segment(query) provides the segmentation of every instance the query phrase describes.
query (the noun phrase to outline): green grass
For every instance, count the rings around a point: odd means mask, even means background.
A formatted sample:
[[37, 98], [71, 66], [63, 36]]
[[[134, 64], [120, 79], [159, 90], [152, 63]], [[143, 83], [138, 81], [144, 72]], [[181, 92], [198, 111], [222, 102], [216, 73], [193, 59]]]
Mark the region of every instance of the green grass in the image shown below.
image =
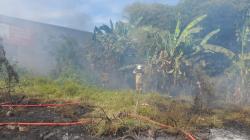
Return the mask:
[[[38, 98], [46, 100], [54, 99], [59, 101], [62, 100], [75, 100], [87, 105], [99, 107], [97, 108], [90, 115], [101, 113], [99, 108], [103, 108], [108, 117], [113, 118], [122, 112], [131, 113], [135, 113], [136, 109], [136, 104], [139, 100], [139, 105], [137, 111], [140, 115], [149, 116], [147, 117], [157, 118], [157, 114], [160, 114], [157, 105], [166, 105], [170, 104], [170, 99], [163, 97], [160, 95], [155, 93], [151, 93], [139, 95], [135, 92], [131, 90], [108, 90], [85, 84], [70, 80], [60, 81], [53, 80], [45, 77], [27, 77], [21, 79], [20, 86], [21, 88], [18, 87], [16, 90], [17, 94], [22, 93], [29, 97], [34, 98]], [[123, 121], [114, 121], [111, 126], [103, 123], [105, 122], [99, 124], [95, 131], [97, 135], [109, 134], [110, 133], [116, 131], [121, 128], [127, 127], [132, 129], [138, 127], [146, 127], [147, 125], [137, 121], [139, 120], [124, 119]]]
[[[131, 90], [108, 90], [70, 80], [58, 81], [43, 77], [27, 77], [21, 79], [20, 86], [22, 88], [17, 88], [17, 93], [23, 93], [27, 96], [37, 98], [59, 100], [77, 100], [84, 104], [103, 108], [108, 117], [112, 118], [121, 112], [132, 113], [136, 112], [140, 115], [148, 117], [159, 122], [187, 130], [194, 130], [203, 127], [223, 127], [224, 123], [228, 121], [234, 121], [236, 120], [241, 122], [247, 126], [250, 126], [250, 108], [234, 108], [230, 109], [227, 105], [227, 109], [216, 109], [210, 110], [210, 113], [199, 114], [192, 114], [192, 103], [183, 101], [178, 98], [177, 100], [168, 98], [156, 93], [146, 93], [139, 95]], [[99, 135], [108, 134], [118, 131], [118, 129], [126, 127], [131, 129], [141, 127], [155, 127], [148, 124], [144, 124], [137, 120], [125, 119], [122, 121], [117, 120], [108, 125], [102, 122], [96, 129], [96, 134], [101, 134]], [[100, 113], [100, 110], [97, 109], [92, 112], [93, 114]], [[138, 108], [136, 106], [137, 101], [139, 101]]]
[[[64, 100], [77, 100], [83, 103], [101, 107], [110, 114], [113, 114], [121, 112], [131, 112], [135, 111], [135, 106], [138, 98], [139, 102], [143, 104], [149, 104], [153, 105], [157, 102], [166, 104], [167, 99], [158, 94], [154, 93], [141, 95], [136, 94], [133, 90], [106, 90], [98, 87], [80, 83], [75, 81], [68, 80], [62, 82], [43, 77], [30, 77], [21, 80], [20, 87], [22, 88], [17, 88], [17, 93], [24, 93], [28, 96], [38, 98]], [[150, 106], [150, 109], [144, 109], [142, 108], [141, 112], [145, 114], [151, 114], [151, 112], [154, 112], [155, 108]]]

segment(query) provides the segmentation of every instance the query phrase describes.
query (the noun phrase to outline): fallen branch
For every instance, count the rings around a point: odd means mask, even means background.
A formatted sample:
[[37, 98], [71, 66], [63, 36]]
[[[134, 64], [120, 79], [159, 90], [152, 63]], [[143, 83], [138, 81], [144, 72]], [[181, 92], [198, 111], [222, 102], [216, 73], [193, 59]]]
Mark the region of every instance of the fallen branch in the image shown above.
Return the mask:
[[[174, 127], [167, 125], [154, 121], [147, 117], [142, 116], [134, 114], [128, 114], [126, 115], [130, 118], [132, 118], [144, 121], [145, 122], [147, 122], [155, 125], [164, 129], [174, 128]], [[184, 137], [185, 136], [187, 140], [196, 140], [191, 134], [183, 130], [179, 129], [178, 129], [183, 135], [184, 133]]]
[[[89, 118], [81, 119], [80, 121], [76, 122], [61, 122], [57, 123], [45, 122], [6, 122], [0, 123], [0, 126], [10, 125], [15, 126], [68, 126], [79, 125], [98, 124], [98, 122], [94, 121], [93, 122], [93, 117]], [[134, 114], [119, 113], [118, 118], [121, 117], [127, 117], [139, 120], [153, 124], [161, 128], [166, 129], [175, 128], [172, 126], [167, 125], [154, 121], [147, 117]], [[1, 104], [0, 103], [0, 107], [57, 107], [69, 105], [77, 104], [79, 103], [74, 103], [56, 104], [38, 104], [28, 105], [30, 104], [24, 105], [3, 104], [5, 103]], [[179, 129], [178, 129], [186, 138], [188, 140], [196, 140], [191, 134], [183, 130]], [[109, 122], [111, 122], [111, 120], [107, 115], [103, 108], [100, 108], [103, 113], [104, 113], [105, 117], [100, 117], [102, 120], [105, 119]]]

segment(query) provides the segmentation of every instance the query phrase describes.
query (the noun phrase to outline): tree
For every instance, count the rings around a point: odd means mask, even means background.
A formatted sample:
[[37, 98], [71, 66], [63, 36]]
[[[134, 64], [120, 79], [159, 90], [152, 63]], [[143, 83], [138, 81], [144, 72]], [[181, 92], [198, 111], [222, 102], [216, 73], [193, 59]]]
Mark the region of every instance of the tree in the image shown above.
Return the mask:
[[120, 21], [115, 23], [115, 25], [110, 19], [110, 25], [103, 25], [99, 27], [95, 27], [94, 32], [93, 38], [95, 42], [96, 42], [95, 47], [90, 48], [90, 55], [91, 53], [90, 59], [95, 67], [95, 69], [99, 70], [101, 74], [101, 80], [103, 84], [108, 82], [110, 77], [114, 76], [117, 79], [122, 79], [121, 76], [121, 71], [119, 71], [125, 67], [123, 66], [127, 66], [128, 64], [124, 62], [130, 49], [134, 47], [134, 45], [130, 37], [131, 32], [133, 28], [137, 25], [134, 25]]
[[207, 34], [212, 30], [218, 28], [222, 30], [218, 33], [217, 38], [210, 40], [212, 43], [220, 45], [225, 46], [229, 49], [233, 50], [237, 50], [236, 46], [237, 44], [236, 40], [237, 40], [235, 33], [237, 30], [237, 24], [239, 27], [243, 25], [244, 21], [241, 15], [245, 12], [249, 4], [249, 0], [183, 0], [177, 5], [177, 10], [180, 14], [184, 23], [188, 23], [189, 22], [195, 17], [199, 15], [206, 14], [207, 18], [200, 24], [207, 29], [203, 30], [203, 34]]
[[[250, 20], [249, 15], [250, 15], [248, 11], [245, 17], [245, 22], [243, 26], [239, 31], [237, 34], [238, 38], [238, 42], [240, 47], [237, 52], [234, 52], [230, 50], [220, 46], [216, 45], [207, 44], [208, 39], [204, 40], [201, 44], [202, 47], [207, 51], [215, 53], [219, 53], [224, 55], [228, 57], [233, 63], [228, 72], [230, 74], [234, 73], [232, 74], [240, 75], [240, 81], [239, 85], [236, 85], [241, 93], [244, 97], [248, 97], [247, 92], [248, 86], [250, 82], [248, 79], [250, 71], [250, 64], [249, 66], [250, 59], [250, 55], [248, 46], [250, 45], [249, 43], [250, 37]], [[208, 36], [212, 36], [215, 34], [219, 32], [217, 31], [218, 32], [213, 32]]]
[[84, 48], [77, 43], [73, 38], [63, 36], [59, 38], [52, 38], [51, 43], [53, 40], [53, 44], [57, 44], [50, 50], [51, 55], [54, 57], [55, 61], [55, 69], [53, 69], [51, 76], [56, 79], [60, 78], [62, 81], [67, 79], [76, 80], [82, 80], [83, 72], [85, 70], [86, 70], [84, 66], [87, 64], [86, 60], [84, 59], [85, 57], [85, 53]]
[[[180, 78], [184, 78], [185, 76], [185, 72], [182, 66], [184, 65], [188, 65], [188, 59], [189, 55], [194, 55], [196, 52], [194, 47], [193, 49], [192, 39], [192, 35], [200, 32], [202, 28], [198, 26], [199, 23], [206, 18], [206, 14], [195, 19], [191, 22], [182, 30], [180, 28], [181, 24], [179, 20], [177, 23], [176, 28], [174, 33], [170, 33], [162, 34], [165, 36], [161, 36], [162, 42], [163, 43], [161, 47], [156, 54], [157, 56], [153, 57], [157, 59], [150, 59], [159, 66], [159, 71], [162, 71], [164, 75], [169, 75], [173, 81], [173, 84], [176, 85], [176, 83]], [[189, 47], [189, 52], [185, 52], [185, 47]]]
[[[138, 29], [134, 31], [139, 32], [134, 38], [141, 46], [141, 48], [139, 44], [139, 49], [142, 48], [140, 52], [144, 52], [141, 54], [146, 56], [146, 70], [150, 76], [155, 74], [153, 73], [158, 73], [158, 84], [158, 88], [165, 90], [166, 86], [175, 85], [180, 81], [184, 81], [186, 77], [187, 68], [190, 64], [189, 58], [190, 58], [199, 52], [199, 48], [194, 46], [196, 46], [196, 40], [193, 38], [195, 34], [199, 33], [202, 29], [198, 24], [205, 19], [207, 15], [204, 15], [196, 18], [191, 22], [183, 29], [181, 29], [181, 23], [179, 19], [176, 26], [174, 33], [167, 30], [162, 30], [149, 26], [138, 27]], [[148, 78], [151, 79], [153, 78]]]
[[183, 23], [180, 29], [186, 28], [183, 25], [186, 25], [192, 21], [197, 16], [206, 14], [208, 17], [199, 24], [203, 27], [207, 27], [198, 35], [207, 35], [210, 31], [219, 28], [222, 30], [217, 34], [217, 37], [210, 40], [213, 44], [217, 44], [223, 46], [225, 46], [231, 50], [237, 50], [237, 37], [235, 33], [238, 29], [236, 25], [239, 27], [243, 25], [244, 21], [241, 15], [246, 11], [249, 6], [249, 0], [182, 0], [179, 4], [175, 6], [171, 6], [162, 4], [148, 4], [136, 3], [131, 5], [126, 8], [125, 13], [131, 23], [136, 19], [141, 18], [143, 19], [139, 25], [144, 26], [150, 26], [165, 30], [170, 30], [168, 31], [174, 32], [175, 26], [179, 17]]
[[143, 18], [142, 19], [139, 24], [139, 26], [151, 26], [155, 28], [158, 28], [166, 30], [173, 31], [173, 30], [175, 27], [178, 16], [176, 15], [178, 15], [176, 10], [175, 7], [162, 4], [151, 4], [139, 3], [135, 3], [133, 4], [128, 6], [125, 10], [125, 14], [127, 17], [130, 23], [134, 24], [134, 23], [138, 21], [139, 18]]
[[4, 92], [7, 96], [8, 100], [12, 101], [11, 97], [11, 93], [14, 88], [14, 87], [18, 82], [19, 84], [19, 77], [16, 71], [15, 71], [13, 66], [11, 65], [6, 57], [6, 54], [4, 48], [2, 44], [2, 40], [0, 37], [0, 79], [5, 81], [3, 87], [0, 87], [1, 89], [2, 95]]
[[107, 70], [109, 71], [113, 69], [120, 68], [122, 64], [120, 62], [122, 55], [126, 49], [132, 45], [130, 40], [129, 39], [128, 34], [129, 36], [129, 30], [131, 27], [130, 25], [122, 22], [118, 22], [114, 25], [112, 21], [110, 19], [110, 26], [106, 25], [103, 25], [99, 27], [95, 27], [94, 32], [93, 39], [98, 43], [96, 46], [96, 52], [93, 52], [93, 56], [94, 60], [101, 60], [103, 61], [101, 65], [104, 65], [109, 67], [111, 69]]

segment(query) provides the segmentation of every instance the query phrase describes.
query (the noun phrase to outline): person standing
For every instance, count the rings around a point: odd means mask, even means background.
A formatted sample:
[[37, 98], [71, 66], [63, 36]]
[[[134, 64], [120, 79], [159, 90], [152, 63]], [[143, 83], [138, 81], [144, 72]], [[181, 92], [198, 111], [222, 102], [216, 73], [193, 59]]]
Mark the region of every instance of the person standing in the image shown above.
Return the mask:
[[135, 82], [136, 92], [140, 94], [141, 92], [142, 94], [143, 84], [143, 72], [144, 74], [142, 65], [138, 64], [133, 72], [134, 75], [135, 73]]

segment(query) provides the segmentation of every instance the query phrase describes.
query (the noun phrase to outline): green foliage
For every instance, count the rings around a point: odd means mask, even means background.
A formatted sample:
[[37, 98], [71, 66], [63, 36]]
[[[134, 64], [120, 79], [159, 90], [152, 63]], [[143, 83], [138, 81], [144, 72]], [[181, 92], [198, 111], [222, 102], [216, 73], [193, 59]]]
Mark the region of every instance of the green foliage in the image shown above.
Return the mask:
[[[99, 110], [101, 108], [104, 110], [106, 115], [112, 120], [112, 123], [106, 123], [103, 121], [98, 125], [96, 126], [94, 134], [99, 135], [107, 134], [109, 135], [115, 133], [118, 129], [126, 127], [132, 130], [138, 127], [141, 128], [145, 127], [150, 128], [154, 127], [150, 124], [144, 123], [140, 120], [125, 118], [121, 118], [117, 119], [117, 115], [121, 113], [132, 113], [135, 108], [136, 100], [136, 93], [129, 91], [115, 91], [99, 89], [99, 88], [82, 84], [72, 81], [61, 83], [45, 77], [27, 77], [21, 79], [22, 89], [18, 89], [18, 92], [24, 92], [27, 97], [32, 97], [49, 100], [54, 99], [60, 101], [60, 99], [75, 100], [79, 101], [83, 104], [93, 107], [94, 110], [85, 116], [102, 116], [103, 112]], [[237, 109], [233, 111], [231, 106], [224, 106], [227, 108], [222, 108], [210, 110], [212, 115], [205, 114], [190, 114], [193, 110], [192, 106], [189, 102], [173, 100], [158, 94], [153, 93], [140, 95], [140, 101], [138, 113], [158, 122], [176, 127], [176, 128], [193, 129], [201, 127], [210, 127], [212, 126], [219, 127], [223, 126], [224, 122], [235, 120], [238, 120], [246, 125], [250, 125], [248, 119], [246, 119], [249, 112], [249, 108], [243, 109]], [[73, 93], [75, 94], [68, 94], [68, 92]]]
[[233, 59], [235, 57], [235, 53], [223, 47], [216, 45], [209, 44], [206, 44], [202, 45], [202, 47], [203, 48], [205, 52], [220, 53], [230, 58], [231, 59]]
[[174, 39], [177, 40], [176, 46], [177, 48], [180, 44], [180, 43], [188, 41], [186, 40], [189, 39], [190, 35], [195, 34], [193, 33], [198, 33], [202, 30], [201, 29], [200, 27], [194, 27], [207, 17], [207, 15], [203, 15], [203, 16], [198, 17], [189, 23], [184, 29], [178, 38], [179, 39]]
[[[153, 55], [149, 61], [148, 65], [149, 64], [152, 69], [152, 65], [156, 66], [157, 71], [161, 72], [163, 77], [170, 79], [170, 83], [176, 84], [177, 80], [184, 78], [185, 78], [185, 72], [183, 68], [182, 70], [183, 65], [187, 65], [187, 58], [190, 54], [195, 55], [195, 51], [194, 44], [190, 43], [193, 42], [193, 37], [192, 39], [193, 34], [199, 33], [201, 29], [198, 25], [200, 22], [206, 18], [206, 15], [205, 15], [198, 17], [191, 22], [182, 30], [180, 28], [181, 25], [180, 20], [177, 23], [174, 34], [168, 31], [161, 31], [155, 32], [153, 27], [152, 29], [147, 32], [154, 33], [155, 35], [154, 42], [157, 42], [156, 43], [152, 45], [155, 47], [154, 50], [151, 55]], [[186, 53], [185, 51], [186, 47], [190, 46], [191, 45], [192, 47], [187, 49], [190, 49], [191, 53]]]
[[[204, 106], [208, 107], [214, 105], [215, 97], [214, 85], [209, 82], [211, 77], [207, 77], [205, 72], [200, 74], [196, 70], [197, 66], [202, 62], [202, 68], [206, 67], [207, 60], [212, 58], [210, 54], [223, 55], [233, 63], [227, 72], [235, 77], [239, 77], [240, 81], [235, 80], [236, 88], [240, 88], [243, 95], [244, 100], [248, 100], [249, 95], [248, 93], [250, 82], [249, 78], [250, 74], [250, 54], [249, 50], [250, 28], [250, 23], [249, 14], [243, 17], [239, 16], [246, 12], [247, 0], [208, 0], [204, 1], [200, 0], [183, 0], [178, 6], [171, 6], [159, 4], [146, 4], [138, 3], [130, 5], [125, 11], [128, 17], [129, 22], [123, 22], [119, 21], [115, 23], [111, 20], [109, 25], [103, 25], [99, 27], [95, 27], [93, 35], [94, 45], [87, 48], [87, 51], [73, 39], [64, 37], [59, 40], [52, 53], [56, 60], [56, 68], [51, 78], [47, 77], [39, 77], [33, 76], [28, 73], [23, 74], [20, 82], [22, 88], [17, 88], [17, 92], [22, 92], [31, 97], [39, 97], [49, 99], [65, 99], [78, 100], [85, 104], [96, 107], [92, 114], [100, 114], [100, 107], [104, 109], [110, 118], [115, 117], [115, 123], [102, 123], [96, 131], [101, 132], [98, 134], [110, 134], [113, 129], [116, 130], [124, 126], [134, 127], [141, 125], [140, 121], [128, 119], [121, 121], [114, 116], [120, 113], [134, 113], [135, 109], [139, 115], [143, 115], [163, 123], [183, 128], [189, 127], [192, 123], [192, 127], [211, 126], [221, 126], [225, 120], [231, 120], [238, 119], [243, 122], [247, 122], [247, 116], [238, 112], [224, 112], [224, 110], [213, 110], [209, 113], [214, 115], [202, 114], [189, 114], [195, 110], [203, 112]], [[91, 75], [98, 77], [96, 81], [100, 81], [101, 73], [108, 73], [107, 77], [113, 82], [118, 85], [122, 85], [127, 75], [131, 76], [136, 64], [143, 64], [145, 69], [143, 77], [144, 86], [153, 91], [168, 93], [172, 87], [179, 91], [186, 86], [182, 83], [193, 85], [199, 81], [200, 85], [195, 98], [193, 108], [191, 103], [180, 99], [182, 101], [176, 101], [155, 93], [138, 95], [132, 91], [122, 90], [108, 90], [97, 87], [90, 84]], [[0, 70], [9, 71], [13, 74], [14, 70], [5, 57], [5, 53], [3, 50], [4, 55], [0, 54]], [[9, 79], [19, 81], [14, 75], [8, 75]], [[189, 95], [180, 94], [184, 99], [191, 98]], [[134, 61], [125, 62], [129, 57]], [[214, 69], [216, 66], [212, 66], [207, 69]], [[219, 61], [216, 57], [211, 60]], [[0, 81], [0, 85], [3, 85], [3, 81]], [[5, 70], [1, 65], [6, 66]], [[133, 83], [131, 79], [128, 83]], [[238, 42], [236, 45], [236, 37]], [[87, 66], [92, 68], [85, 68]]]
[[249, 52], [247, 51], [248, 49], [250, 33], [249, 26], [250, 25], [249, 22], [250, 21], [248, 15], [246, 15], [245, 20], [246, 20], [244, 25], [243, 26], [240, 30], [238, 34], [237, 33], [238, 37], [239, 46], [238, 52], [233, 52], [230, 50], [220, 46], [216, 45], [207, 44], [207, 40], [212, 36], [216, 34], [218, 31], [211, 32], [208, 36], [207, 39], [203, 40], [201, 44], [202, 48], [206, 50], [204, 51], [216, 53], [220, 53], [228, 57], [233, 63], [229, 70], [230, 70], [229, 73], [232, 74], [240, 75], [240, 80], [239, 85], [235, 85], [241, 90], [241, 94], [244, 94], [244, 97], [248, 97], [248, 96], [245, 90], [248, 89], [248, 78], [250, 70], [248, 63], [249, 63]]
[[234, 44], [236, 43], [236, 39], [235, 32], [239, 29], [234, 25], [242, 26], [244, 22], [244, 19], [242, 15], [249, 7], [249, 0], [182, 0], [178, 5], [174, 6], [165, 5], [161, 4], [150, 4], [136, 3], [129, 6], [127, 8], [125, 11], [130, 22], [133, 23], [134, 20], [140, 17], [144, 17], [140, 25], [143, 26], [151, 26], [156, 27], [162, 30], [168, 30], [174, 32], [175, 28], [179, 18], [180, 18], [183, 24], [179, 27], [182, 29], [184, 28], [183, 26], [189, 23], [196, 17], [202, 15], [207, 15], [207, 18], [199, 24], [203, 27], [205, 27], [201, 34], [205, 35], [209, 33], [210, 31], [215, 29], [220, 28], [221, 30], [217, 37], [212, 39], [211, 42], [219, 45], [226, 46], [233, 49], [238, 48]]
[[83, 61], [79, 59], [83, 58], [83, 48], [82, 48], [76, 43], [74, 39], [62, 37], [57, 43], [58, 45], [54, 47], [51, 51], [51, 53], [54, 57], [56, 61], [56, 67], [53, 74], [54, 77], [58, 77], [61, 75], [59, 74], [65, 73], [68, 71], [76, 70], [74, 71], [76, 71], [82, 68], [83, 63], [82, 63]]
[[227, 46], [227, 48], [235, 48], [237, 47], [233, 45], [231, 45], [236, 43], [236, 38], [235, 33], [238, 29], [236, 25], [240, 26], [244, 23], [244, 19], [242, 17], [242, 13], [247, 9], [249, 1], [245, 0], [207, 0], [203, 1], [199, 0], [183, 0], [177, 7], [179, 12], [180, 12], [184, 23], [188, 23], [189, 22], [195, 17], [203, 14], [207, 14], [208, 15], [207, 19], [203, 21], [201, 25], [204, 27], [206, 27], [203, 32], [204, 34], [208, 34], [212, 28], [213, 29], [220, 28], [221, 30], [217, 37], [212, 40], [212, 42], [218, 44], [218, 45]]
[[220, 32], [220, 29], [216, 29], [218, 30], [215, 30], [206, 35], [202, 41], [201, 41], [200, 45], [202, 46], [208, 43], [209, 40], [215, 35]]
[[94, 61], [94, 64], [96, 60], [102, 60], [99, 65], [105, 65], [112, 69], [121, 67], [121, 63], [120, 62], [122, 55], [126, 49], [126, 48], [131, 47], [131, 41], [129, 38], [129, 32], [132, 27], [130, 24], [128, 24], [121, 22], [117, 22], [114, 27], [114, 23], [110, 20], [110, 27], [107, 25], [103, 25], [99, 27], [95, 27], [94, 32], [93, 39], [98, 43], [97, 46], [100, 47], [90, 53], [92, 53], [91, 59]]
[[0, 93], [6, 95], [2, 95], [7, 97], [4, 97], [8, 99], [8, 101], [12, 101], [11, 96], [11, 91], [12, 93], [14, 88], [19, 82], [19, 76], [15, 69], [14, 70], [14, 66], [12, 66], [7, 58], [5, 50], [2, 44], [2, 38], [0, 38], [0, 82]]
[[133, 24], [137, 22], [140, 17], [141, 19], [138, 25], [141, 26], [152, 26], [155, 28], [159, 28], [161, 29], [173, 31], [173, 28], [174, 30], [176, 24], [176, 20], [177, 10], [174, 8], [170, 6], [161, 4], [151, 4], [139, 3], [135, 3], [131, 5], [130, 5], [125, 9], [125, 13], [129, 20], [129, 22]]
[[[151, 26], [144, 26], [140, 25], [141, 20], [143, 20], [143, 17], [139, 19], [139, 22], [135, 24], [128, 23], [118, 22], [114, 25], [112, 21], [110, 21], [110, 26], [105, 25], [95, 28], [93, 37], [96, 42], [101, 44], [98, 48], [91, 52], [93, 55], [92, 59], [95, 66], [102, 70], [101, 72], [106, 71], [111, 72], [118, 72], [114, 70], [122, 70], [134, 65], [134, 63], [130, 63], [126, 65], [123, 65], [122, 61], [120, 61], [123, 56], [125, 56], [125, 50], [129, 48], [133, 48], [137, 56], [144, 59], [135, 61], [137, 63], [143, 62], [146, 70], [145, 74], [148, 79], [153, 79], [149, 76], [154, 76], [158, 77], [156, 82], [158, 87], [166, 87], [171, 84], [176, 85], [178, 81], [180, 81], [186, 78], [186, 67], [190, 66], [189, 58], [198, 53], [200, 49], [196, 47], [197, 43], [196, 44], [195, 34], [199, 34], [202, 29], [199, 25], [207, 16], [203, 15], [198, 17], [193, 20], [182, 29], [181, 19], [177, 20], [177, 23], [174, 31], [166, 30], [162, 30], [158, 28]], [[207, 35], [203, 40], [201, 44], [205, 43], [217, 33], [220, 31], [216, 30]]]

